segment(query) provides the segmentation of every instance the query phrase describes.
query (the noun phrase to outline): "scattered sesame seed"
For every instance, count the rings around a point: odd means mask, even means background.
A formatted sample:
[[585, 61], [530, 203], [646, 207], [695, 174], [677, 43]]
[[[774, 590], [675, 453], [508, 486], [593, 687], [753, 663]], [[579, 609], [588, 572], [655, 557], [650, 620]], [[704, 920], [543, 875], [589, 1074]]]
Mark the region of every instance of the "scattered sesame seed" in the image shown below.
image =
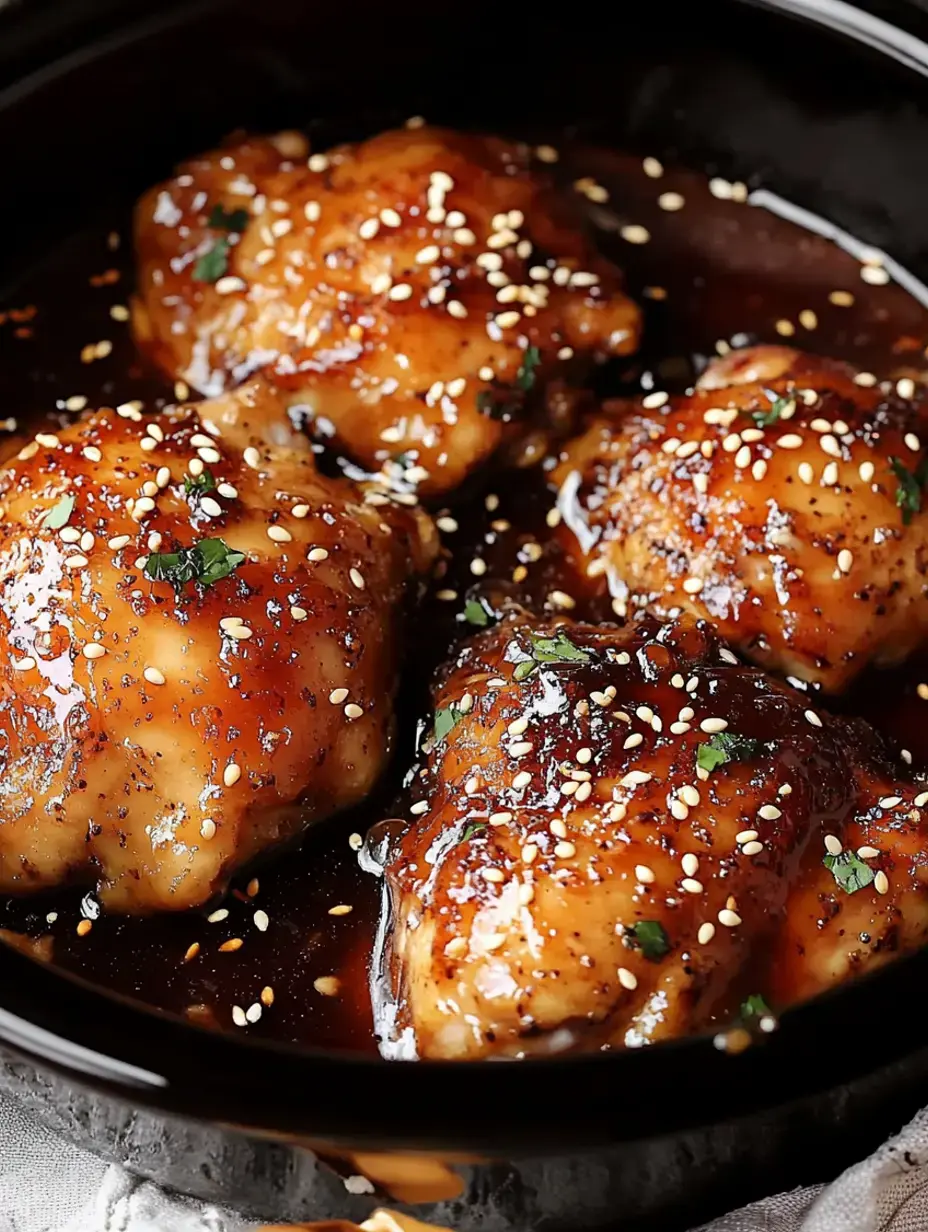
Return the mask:
[[691, 877], [684, 877], [681, 881], [681, 887], [686, 893], [698, 894], [702, 893], [704, 888], [701, 882]]
[[223, 772], [223, 782], [226, 787], [232, 787], [238, 782], [242, 774], [241, 767], [235, 762], [227, 764]]
[[237, 952], [245, 944], [241, 938], [231, 938], [221, 944], [218, 948], [219, 952], [225, 953], [228, 952]]
[[704, 922], [699, 928], [697, 934], [697, 939], [700, 944], [705, 945], [711, 942], [715, 935], [716, 930], [714, 924], [710, 922]]
[[814, 711], [810, 710], [805, 710], [805, 719], [812, 725], [820, 728], [823, 726], [822, 721]]
[[756, 840], [758, 837], [758, 831], [753, 829], [749, 829], [740, 832], [736, 836], [736, 842], [739, 844], [747, 843]]
[[867, 284], [875, 286], [888, 284], [890, 280], [890, 276], [887, 270], [881, 266], [877, 265], [863, 265], [860, 270], [860, 277]]
[[247, 466], [253, 469], [258, 469], [261, 464], [261, 457], [259, 451], [253, 446], [248, 446], [243, 453], [243, 460]]
[[340, 990], [340, 980], [335, 976], [322, 976], [314, 980], [314, 987], [316, 991], [325, 996], [336, 996]]
[[685, 200], [683, 196], [676, 192], [664, 192], [658, 198], [658, 204], [661, 209], [670, 212], [676, 212], [683, 208], [685, 204]]
[[353, 906], [348, 904], [338, 904], [328, 910], [328, 915], [339, 917], [349, 914], [353, 911]]
[[215, 836], [217, 828], [215, 823], [212, 819], [206, 818], [201, 824], [200, 829], [200, 833], [203, 838], [207, 840], [211, 839]]
[[854, 301], [854, 297], [852, 293], [844, 290], [835, 290], [830, 293], [828, 297], [831, 304], [841, 307], [849, 307], [853, 305]]
[[875, 874], [873, 885], [876, 892], [881, 895], [887, 894], [889, 890], [889, 881], [886, 873], [882, 869]]
[[152, 685], [161, 686], [166, 683], [166, 679], [163, 673], [158, 669], [154, 667], [146, 667], [143, 671], [143, 676], [146, 681]]
[[234, 1005], [231, 1010], [233, 1022], [236, 1026], [245, 1027], [248, 1021], [244, 1010], [239, 1005]]
[[97, 659], [103, 657], [106, 653], [106, 648], [100, 644], [95, 642], [85, 643], [81, 651], [85, 657], [91, 660]]
[[188, 948], [185, 953], [183, 961], [186, 963], [191, 961], [197, 957], [200, 952], [200, 946], [199, 942], [193, 942]]
[[688, 877], [694, 877], [698, 871], [699, 863], [698, 857], [693, 853], [686, 853], [682, 858], [681, 863], [684, 874]]
[[752, 856], [760, 853], [763, 849], [763, 843], [755, 840], [744, 844], [742, 849], [742, 853], [747, 856]]
[[617, 973], [619, 982], [623, 988], [629, 991], [634, 991], [637, 987], [638, 982], [636, 976], [628, 969], [624, 967], [619, 967]]
[[363, 716], [363, 708], [359, 705], [355, 703], [349, 703], [344, 708], [343, 713], [348, 720], [355, 720]]
[[626, 242], [637, 245], [646, 244], [651, 239], [649, 231], [644, 226], [636, 224], [629, 224], [621, 228], [620, 235]]
[[731, 928], [736, 927], [742, 923], [741, 917], [733, 910], [727, 908], [722, 910], [718, 914], [717, 919], [723, 926]]
[[824, 844], [828, 854], [835, 856], [840, 855], [843, 849], [841, 841], [834, 835], [827, 833], [824, 837]]
[[886, 796], [879, 799], [879, 805], [881, 808], [888, 809], [896, 807], [901, 801], [901, 797], [897, 796]]
[[572, 842], [566, 841], [561, 841], [556, 844], [554, 848], [554, 853], [556, 857], [563, 859], [571, 859], [576, 853], [576, 846]]
[[89, 934], [93, 926], [92, 920], [86, 919], [82, 919], [78, 924], [76, 928], [76, 932], [78, 936], [83, 937]]
[[704, 720], [699, 724], [702, 731], [708, 734], [717, 734], [725, 731], [729, 726], [728, 721], [717, 717], [713, 717]]
[[880, 853], [879, 850], [871, 846], [863, 846], [857, 849], [857, 856], [862, 859], [866, 859], [878, 857]]
[[781, 812], [776, 806], [767, 804], [761, 807], [758, 811], [758, 815], [764, 820], [775, 820], [781, 817]]
[[258, 909], [254, 914], [253, 919], [256, 928], [261, 932], [267, 931], [269, 924], [269, 918], [266, 912], [262, 909]]

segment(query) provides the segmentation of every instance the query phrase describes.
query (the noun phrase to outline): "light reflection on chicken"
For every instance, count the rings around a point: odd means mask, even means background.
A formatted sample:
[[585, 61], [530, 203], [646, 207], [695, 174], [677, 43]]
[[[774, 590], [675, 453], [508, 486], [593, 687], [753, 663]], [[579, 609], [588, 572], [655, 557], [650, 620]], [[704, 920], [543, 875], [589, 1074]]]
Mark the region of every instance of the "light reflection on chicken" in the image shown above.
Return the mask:
[[565, 450], [555, 474], [567, 535], [581, 544], [588, 576], [605, 578], [620, 613], [646, 607], [661, 615], [683, 609], [712, 620], [730, 642], [759, 663], [839, 692], [867, 665], [898, 662], [924, 641], [928, 630], [928, 511], [921, 511], [927, 416], [922, 398], [873, 387], [873, 378], [840, 364], [782, 347], [760, 347], [734, 353], [711, 364], [694, 394], [679, 399], [652, 392], [639, 404], [614, 404]]
[[[135, 333], [167, 371], [204, 393], [214, 393], [261, 369], [362, 465], [424, 492], [447, 492], [507, 440], [527, 431], [505, 421], [545, 418], [542, 390], [552, 378], [580, 378], [593, 356], [625, 355], [636, 347], [640, 325], [638, 308], [623, 294], [620, 272], [593, 251], [580, 226], [577, 192], [558, 192], [528, 146], [430, 128], [396, 131], [308, 158], [306, 141], [295, 133], [234, 143], [181, 165], [173, 179], [150, 190], [137, 205], [138, 295], [134, 308]], [[548, 389], [549, 412], [559, 397]]]
[[[646, 1044], [728, 1020], [747, 991], [774, 997], [763, 956], [798, 888], [825, 880], [835, 894], [837, 874], [823, 868], [824, 836], [871, 834], [858, 820], [890, 791], [910, 802], [918, 790], [867, 726], [815, 712], [800, 693], [740, 663], [709, 627], [684, 618], [663, 626], [649, 616], [628, 627], [530, 623], [518, 615], [467, 643], [435, 688], [435, 733], [411, 790], [411, 821], [385, 861], [395, 923], [389, 948], [399, 1033], [413, 1031], [421, 1057], [469, 1058]], [[899, 841], [888, 836], [860, 860], [871, 879], [847, 910], [865, 915], [881, 909], [882, 869], [896, 867], [899, 894], [917, 895], [918, 877], [886, 851]], [[800, 941], [817, 944], [818, 927], [803, 915], [794, 920]], [[786, 961], [794, 971], [804, 960], [795, 951]]]
[[384, 764], [391, 740], [398, 609], [407, 583], [428, 567], [434, 551], [433, 530], [424, 515], [386, 503], [367, 504], [357, 487], [320, 477], [303, 436], [292, 437], [264, 390], [248, 386], [210, 402], [145, 419], [130, 407], [100, 410], [54, 435], [40, 434], [0, 471], [0, 689], [0, 889], [28, 892], [70, 879], [97, 881], [105, 904], [119, 910], [177, 909], [200, 904], [221, 886], [231, 869], [263, 848], [366, 795]]

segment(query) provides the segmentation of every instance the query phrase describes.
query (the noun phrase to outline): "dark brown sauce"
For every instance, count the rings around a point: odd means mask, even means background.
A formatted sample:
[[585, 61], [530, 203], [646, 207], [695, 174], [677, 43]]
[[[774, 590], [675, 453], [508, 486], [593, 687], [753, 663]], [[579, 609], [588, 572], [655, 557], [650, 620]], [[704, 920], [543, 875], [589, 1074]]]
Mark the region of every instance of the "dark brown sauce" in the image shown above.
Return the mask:
[[[460, 529], [444, 534], [448, 571], [437, 580], [413, 631], [399, 718], [400, 735], [392, 776], [362, 809], [311, 831], [298, 850], [278, 853], [237, 881], [221, 903], [229, 917], [210, 924], [205, 911], [143, 919], [99, 915], [85, 937], [75, 931], [82, 918], [97, 915], [96, 901], [82, 888], [2, 904], [0, 926], [37, 936], [54, 936], [54, 962], [93, 981], [176, 1013], [189, 1013], [218, 1028], [232, 1029], [232, 1005], [249, 1008], [271, 987], [274, 1002], [248, 1030], [263, 1037], [375, 1052], [368, 987], [368, 969], [379, 906], [379, 883], [359, 869], [350, 838], [389, 816], [412, 755], [417, 721], [426, 710], [429, 679], [451, 645], [474, 628], [463, 619], [464, 601], [484, 595], [492, 602], [504, 595], [539, 609], [553, 589], [571, 589], [561, 547], [549, 537], [544, 519], [553, 502], [541, 465], [497, 476], [449, 507]], [[626, 268], [630, 289], [646, 308], [645, 345], [640, 357], [602, 372], [602, 393], [630, 392], [658, 381], [661, 388], [684, 388], [718, 342], [782, 341], [850, 360], [880, 376], [923, 369], [928, 317], [919, 303], [897, 285], [869, 286], [861, 280], [859, 263], [831, 243], [761, 209], [712, 197], [705, 176], [681, 169], [650, 179], [639, 160], [599, 150], [575, 151], [560, 169], [570, 179], [589, 174], [608, 188], [620, 223], [646, 226], [651, 242], [635, 246], [604, 230], [603, 244]], [[0, 306], [0, 389], [4, 411], [33, 433], [40, 424], [70, 419], [66, 400], [84, 396], [89, 407], [140, 399], [154, 411], [176, 392], [138, 357], [125, 322], [112, 318], [111, 307], [127, 305], [133, 275], [127, 216], [67, 241]], [[841, 708], [863, 713], [912, 752], [917, 764], [928, 760], [928, 702], [918, 698], [917, 685], [928, 678], [928, 661], [871, 676]], [[574, 616], [612, 619], [607, 604], [578, 595]], [[113, 345], [106, 357], [82, 362], [84, 347], [107, 340]], [[680, 210], [663, 210], [657, 201], [662, 193], [679, 193], [686, 202]], [[318, 992], [314, 981], [335, 974], [340, 982], [336, 997]], [[848, 308], [829, 302], [832, 291], [849, 291], [855, 298]], [[219, 953], [219, 944], [236, 936], [246, 941], [236, 953]], [[19, 433], [0, 434], [0, 456], [8, 456]], [[258, 909], [268, 913], [267, 932], [254, 926]], [[784, 320], [796, 329], [789, 338], [776, 328]], [[258, 877], [257, 894], [244, 893], [252, 877]], [[487, 566], [479, 576], [471, 564], [479, 557]], [[196, 942], [200, 952], [185, 963], [185, 953]], [[348, 914], [330, 915], [340, 904], [353, 908]]]

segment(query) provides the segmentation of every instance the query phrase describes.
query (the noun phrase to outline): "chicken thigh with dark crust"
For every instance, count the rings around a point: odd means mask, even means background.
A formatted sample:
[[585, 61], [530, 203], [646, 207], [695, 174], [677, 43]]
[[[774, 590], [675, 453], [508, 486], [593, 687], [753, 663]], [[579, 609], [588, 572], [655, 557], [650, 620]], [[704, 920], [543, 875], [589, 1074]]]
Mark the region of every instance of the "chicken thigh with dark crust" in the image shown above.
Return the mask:
[[173, 179], [148, 191], [136, 209], [139, 294], [133, 311], [137, 336], [167, 371], [203, 393], [216, 393], [260, 369], [364, 467], [426, 492], [444, 492], [456, 486], [503, 442], [517, 436], [534, 410], [544, 416], [542, 387], [555, 378], [581, 378], [592, 358], [627, 354], [637, 346], [640, 312], [623, 292], [619, 270], [594, 252], [582, 229], [579, 193], [557, 190], [529, 147], [494, 138], [423, 128], [395, 131], [307, 158], [307, 142], [297, 134], [235, 142], [180, 166]]
[[[918, 790], [867, 725], [817, 712], [800, 693], [740, 663], [708, 625], [683, 618], [665, 625], [650, 617], [624, 628], [563, 623], [534, 624], [517, 615], [467, 643], [436, 687], [434, 729], [412, 786], [411, 822], [386, 861], [394, 924], [389, 949], [399, 1031], [412, 1032], [421, 1057], [470, 1058], [637, 1045], [693, 1032], [738, 1013], [739, 994], [782, 992], [807, 962], [802, 947], [820, 945], [818, 924], [804, 914], [783, 922], [797, 895], [824, 882], [837, 911], [869, 918], [905, 904], [907, 946], [925, 934], [928, 912], [913, 858], [899, 859], [901, 839], [862, 820], [888, 808], [887, 795], [911, 801]], [[784, 927], [790, 929], [774, 991], [765, 953]], [[847, 839], [875, 844], [853, 858], [842, 849]], [[862, 887], [851, 894], [850, 872]]]
[[839, 692], [867, 665], [897, 663], [925, 641], [928, 628], [928, 511], [921, 510], [928, 424], [923, 396], [873, 386], [873, 378], [835, 362], [780, 347], [757, 347], [714, 361], [691, 395], [675, 398], [654, 392], [636, 404], [614, 403], [565, 449], [556, 472], [564, 534], [581, 547], [587, 575], [610, 587], [619, 614], [645, 608], [664, 616], [682, 610], [709, 618], [736, 648], [763, 665]]
[[425, 515], [382, 502], [370, 504], [353, 484], [320, 476], [303, 435], [286, 440], [287, 428], [263, 390], [246, 387], [216, 400], [147, 419], [130, 407], [100, 410], [55, 434], [40, 434], [0, 471], [0, 689], [0, 890], [20, 894], [74, 879], [97, 881], [105, 906], [137, 912], [197, 906], [222, 887], [232, 868], [305, 825], [365, 797], [386, 761], [392, 735], [399, 610], [407, 583], [428, 568], [435, 549], [433, 528]]

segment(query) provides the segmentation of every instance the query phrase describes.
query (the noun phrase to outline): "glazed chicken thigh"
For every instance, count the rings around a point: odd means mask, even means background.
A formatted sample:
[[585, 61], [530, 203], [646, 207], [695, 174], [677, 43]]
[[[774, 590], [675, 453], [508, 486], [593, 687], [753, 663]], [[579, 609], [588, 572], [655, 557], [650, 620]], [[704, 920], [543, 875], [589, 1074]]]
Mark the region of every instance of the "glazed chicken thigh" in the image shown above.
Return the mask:
[[432, 526], [424, 515], [382, 501], [372, 504], [350, 483], [322, 478], [302, 435], [288, 440], [286, 425], [261, 389], [248, 387], [213, 401], [144, 419], [132, 406], [100, 410], [56, 434], [38, 434], [0, 473], [0, 678], [4, 695], [0, 726], [0, 888], [19, 894], [69, 879], [96, 880], [106, 906], [135, 912], [196, 906], [218, 889], [234, 866], [307, 824], [364, 797], [384, 764], [391, 738], [398, 609], [408, 582], [428, 567], [434, 550]]
[[[784, 971], [775, 991], [762, 955], [799, 894], [825, 896], [834, 917], [869, 921], [906, 901], [908, 945], [925, 933], [926, 912], [909, 832], [904, 838], [880, 817], [910, 812], [909, 830], [922, 823], [914, 786], [868, 726], [815, 711], [801, 694], [739, 661], [707, 624], [684, 617], [663, 625], [650, 616], [624, 628], [563, 623], [536, 624], [517, 614], [466, 644], [436, 687], [434, 727], [412, 786], [412, 820], [385, 860], [394, 923], [389, 952], [399, 1034], [412, 1032], [421, 1057], [468, 1058], [638, 1045], [691, 1032], [738, 1011], [739, 995], [779, 993], [802, 966], [798, 947], [831, 945], [833, 967], [846, 943], [860, 965], [868, 947], [833, 930], [826, 943], [814, 918], [804, 912], [787, 921], [789, 941], [781, 944]], [[858, 856], [842, 851], [845, 840], [872, 845]], [[849, 869], [862, 885], [852, 894]]]
[[323, 434], [334, 436], [356, 461], [394, 482], [437, 494], [453, 487], [519, 429], [508, 425], [541, 410], [541, 386], [555, 377], [581, 375], [591, 357], [628, 354], [638, 343], [639, 311], [623, 292], [620, 272], [593, 252], [580, 227], [579, 192], [558, 192], [528, 147], [494, 139], [422, 127], [396, 131], [309, 157], [305, 140], [295, 133], [234, 143], [181, 165], [174, 178], [145, 194], [136, 211], [139, 295], [133, 311], [137, 336], [166, 370], [205, 394], [214, 394], [261, 369]]
[[654, 392], [635, 404], [615, 404], [566, 449], [555, 472], [565, 533], [581, 551], [587, 575], [607, 582], [620, 615], [643, 607], [664, 616], [682, 610], [709, 618], [733, 645], [758, 662], [836, 693], [869, 663], [899, 662], [924, 641], [928, 627], [928, 511], [922, 511], [922, 485], [928, 460], [924, 445], [926, 414], [923, 398], [874, 387], [872, 377], [841, 364], [780, 347], [757, 347], [714, 361], [692, 395], [674, 398]]

